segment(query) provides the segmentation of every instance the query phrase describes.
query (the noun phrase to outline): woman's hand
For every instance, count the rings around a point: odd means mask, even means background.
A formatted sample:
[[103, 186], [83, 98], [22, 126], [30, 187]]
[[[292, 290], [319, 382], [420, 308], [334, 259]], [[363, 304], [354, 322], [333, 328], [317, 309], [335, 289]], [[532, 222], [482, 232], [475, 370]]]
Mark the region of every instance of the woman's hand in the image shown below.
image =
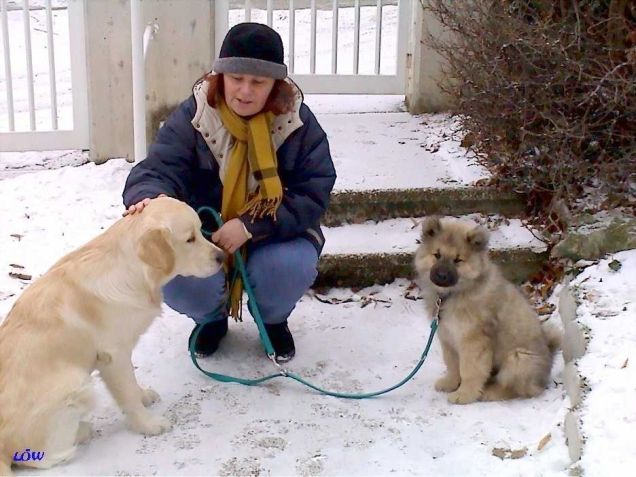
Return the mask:
[[245, 227], [239, 218], [234, 218], [224, 223], [212, 236], [212, 241], [228, 253], [232, 254], [237, 250], [249, 239]]
[[[145, 198], [137, 203], [132, 205], [126, 210], [123, 212], [122, 216], [132, 215], [136, 213], [141, 213], [145, 207], [149, 204], [151, 199], [149, 198]], [[166, 197], [166, 194], [160, 194], [160, 195], [156, 197]]]

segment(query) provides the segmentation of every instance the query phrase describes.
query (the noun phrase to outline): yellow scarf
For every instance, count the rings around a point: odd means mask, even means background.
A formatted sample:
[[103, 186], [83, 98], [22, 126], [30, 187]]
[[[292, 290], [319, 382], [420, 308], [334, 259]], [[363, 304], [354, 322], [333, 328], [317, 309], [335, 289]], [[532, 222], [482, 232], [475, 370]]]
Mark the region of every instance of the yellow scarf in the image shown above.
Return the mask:
[[[270, 128], [274, 115], [270, 113], [260, 113], [246, 120], [237, 114], [228, 107], [223, 98], [219, 97], [217, 101], [217, 107], [224, 125], [233, 137], [235, 142], [230, 154], [224, 177], [221, 212], [223, 220], [227, 221], [247, 213], [253, 219], [272, 215], [273, 219], [282, 200], [283, 192], [282, 185], [278, 176], [276, 154], [270, 135]], [[241, 278], [238, 276], [230, 286], [230, 315], [236, 319], [241, 319], [241, 304], [243, 288]], [[258, 187], [254, 193], [248, 193], [248, 179], [250, 171], [258, 182]], [[227, 256], [226, 273], [229, 278], [233, 267], [232, 256]], [[240, 252], [246, 257], [245, 246]]]

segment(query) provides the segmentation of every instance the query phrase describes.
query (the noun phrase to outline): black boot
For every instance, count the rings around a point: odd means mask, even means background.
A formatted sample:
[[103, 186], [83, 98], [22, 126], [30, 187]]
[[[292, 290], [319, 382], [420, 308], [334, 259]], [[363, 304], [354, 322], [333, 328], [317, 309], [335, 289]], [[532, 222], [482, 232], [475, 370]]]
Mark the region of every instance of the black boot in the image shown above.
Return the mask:
[[277, 362], [286, 362], [291, 360], [295, 355], [295, 346], [293, 338], [286, 321], [278, 324], [266, 324], [264, 325], [269, 337], [275, 352]]
[[200, 330], [195, 342], [194, 343], [194, 351], [198, 358], [206, 357], [211, 355], [218, 349], [220, 341], [226, 334], [228, 330], [228, 321], [227, 318], [218, 320], [196, 325], [191, 334], [189, 340], [189, 344], [192, 345], [196, 331]]

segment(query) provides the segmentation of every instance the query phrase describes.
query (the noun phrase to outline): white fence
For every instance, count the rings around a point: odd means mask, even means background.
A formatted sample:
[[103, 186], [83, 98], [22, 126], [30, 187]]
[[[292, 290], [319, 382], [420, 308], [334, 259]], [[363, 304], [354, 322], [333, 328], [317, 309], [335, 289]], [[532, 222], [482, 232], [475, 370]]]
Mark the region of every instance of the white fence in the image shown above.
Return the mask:
[[284, 41], [286, 60], [292, 77], [306, 93], [391, 94], [404, 94], [406, 86], [406, 58], [411, 0], [217, 0], [215, 16], [215, 43], [217, 52], [226, 33], [230, 27], [243, 21], [254, 21], [268, 24], [280, 34]]
[[0, 73], [0, 151], [72, 149], [86, 149], [89, 143], [89, 121], [88, 114], [84, 27], [84, 4], [82, 0], [71, 0], [53, 5], [51, 0], [26, 0], [14, 1], [0, 0], [1, 50], [4, 66]]

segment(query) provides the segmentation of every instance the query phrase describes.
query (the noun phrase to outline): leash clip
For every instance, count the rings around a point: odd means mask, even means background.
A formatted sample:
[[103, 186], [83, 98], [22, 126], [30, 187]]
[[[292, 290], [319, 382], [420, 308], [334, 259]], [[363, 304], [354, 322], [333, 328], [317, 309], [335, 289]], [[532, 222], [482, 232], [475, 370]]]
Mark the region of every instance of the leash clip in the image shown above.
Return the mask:
[[269, 357], [269, 358], [277, 369], [280, 375], [287, 377], [288, 375], [288, 371], [278, 363], [276, 359], [275, 354], [271, 354], [267, 356]]
[[442, 297], [438, 295], [435, 305], [435, 310], [433, 316], [433, 320], [437, 323], [435, 324], [439, 325], [440, 317], [441, 306], [443, 301]]

